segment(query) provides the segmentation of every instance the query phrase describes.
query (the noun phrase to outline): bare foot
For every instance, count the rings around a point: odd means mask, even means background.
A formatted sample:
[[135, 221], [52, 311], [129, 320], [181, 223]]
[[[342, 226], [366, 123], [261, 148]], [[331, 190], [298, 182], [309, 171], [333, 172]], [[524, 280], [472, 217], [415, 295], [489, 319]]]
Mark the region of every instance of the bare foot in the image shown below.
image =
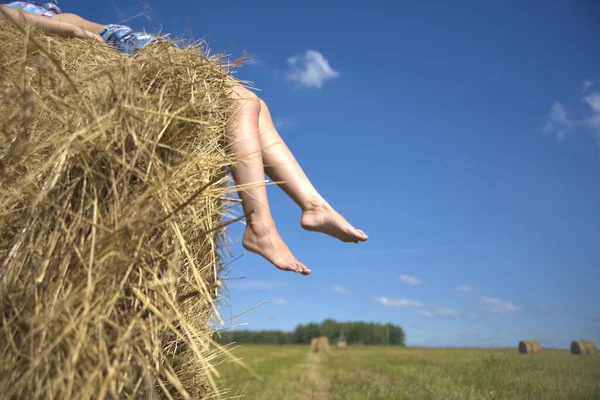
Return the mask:
[[324, 233], [345, 242], [364, 242], [368, 240], [368, 236], [363, 231], [356, 229], [329, 205], [325, 204], [308, 207], [302, 212], [301, 224], [304, 229], [311, 231]]
[[291, 252], [278, 233], [272, 220], [268, 222], [248, 221], [242, 242], [245, 249], [249, 251], [260, 255], [273, 264], [277, 268], [282, 270], [300, 273], [304, 275], [308, 275], [312, 272], [296, 259]]

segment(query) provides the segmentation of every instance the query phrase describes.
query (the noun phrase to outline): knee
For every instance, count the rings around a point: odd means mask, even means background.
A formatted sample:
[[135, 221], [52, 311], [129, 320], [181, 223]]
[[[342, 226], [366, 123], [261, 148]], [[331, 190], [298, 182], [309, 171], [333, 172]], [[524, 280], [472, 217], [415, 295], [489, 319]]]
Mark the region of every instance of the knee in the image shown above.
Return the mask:
[[246, 88], [239, 85], [234, 85], [229, 96], [234, 100], [239, 102], [243, 108], [248, 109], [257, 110], [259, 111], [261, 107], [264, 103], [256, 94]]

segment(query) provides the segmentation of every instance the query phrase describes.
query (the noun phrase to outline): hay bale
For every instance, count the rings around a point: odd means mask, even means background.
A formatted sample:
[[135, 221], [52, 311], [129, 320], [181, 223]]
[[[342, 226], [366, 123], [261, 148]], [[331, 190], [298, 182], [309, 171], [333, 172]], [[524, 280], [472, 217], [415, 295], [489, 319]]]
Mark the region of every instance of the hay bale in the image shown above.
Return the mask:
[[28, 28], [18, 29], [4, 19], [0, 24], [0, 228], [0, 390], [4, 398], [68, 399], [115, 398], [142, 398], [158, 394], [162, 398], [206, 398], [216, 390], [209, 362], [215, 355], [208, 323], [213, 314], [221, 262], [217, 252], [223, 233], [223, 215], [229, 203], [223, 201], [229, 181], [224, 169], [231, 162], [222, 144], [226, 124], [232, 108], [227, 94], [232, 81], [218, 64], [219, 59], [205, 57], [197, 46], [171, 53], [157, 47], [146, 49], [133, 59], [111, 51], [103, 43], [46, 36]]
[[314, 353], [325, 353], [330, 351], [329, 340], [327, 337], [323, 336], [322, 337], [314, 338], [311, 341], [311, 352]]
[[311, 352], [316, 353], [321, 352], [322, 346], [322, 337], [317, 337], [319, 338], [312, 338], [311, 341]]
[[341, 340], [337, 342], [336, 347], [339, 349], [344, 349], [348, 346], [347, 345], [346, 341], [343, 341]]
[[593, 354], [596, 353], [597, 349], [595, 343], [590, 340], [575, 340], [571, 342], [570, 350], [573, 355]]
[[539, 341], [535, 340], [523, 340], [519, 342], [518, 349], [519, 353], [524, 354], [538, 354], [542, 352], [542, 347]]

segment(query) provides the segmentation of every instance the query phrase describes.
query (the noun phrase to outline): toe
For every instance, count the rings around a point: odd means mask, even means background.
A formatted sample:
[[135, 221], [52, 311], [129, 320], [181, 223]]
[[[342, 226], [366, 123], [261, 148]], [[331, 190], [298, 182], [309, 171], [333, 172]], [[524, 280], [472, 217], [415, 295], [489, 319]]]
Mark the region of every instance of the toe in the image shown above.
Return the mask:
[[368, 240], [368, 236], [361, 230], [357, 230], [357, 235], [360, 239], [364, 241]]
[[280, 269], [291, 272], [300, 272], [296, 265], [292, 262], [293, 263], [288, 263], [281, 266]]
[[309, 275], [311, 271], [304, 265], [301, 263], [298, 264], [298, 269], [301, 274], [305, 275]]

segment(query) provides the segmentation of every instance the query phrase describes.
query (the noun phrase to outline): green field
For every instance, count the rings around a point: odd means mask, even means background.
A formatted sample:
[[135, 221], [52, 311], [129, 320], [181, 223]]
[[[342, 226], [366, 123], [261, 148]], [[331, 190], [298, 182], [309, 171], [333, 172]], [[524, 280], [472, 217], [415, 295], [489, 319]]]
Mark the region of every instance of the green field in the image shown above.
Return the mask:
[[235, 349], [234, 354], [251, 367], [261, 378], [256, 378], [246, 370], [230, 363], [220, 364], [218, 369], [222, 375], [218, 381], [223, 388], [229, 388], [228, 396], [236, 398], [279, 400], [287, 399], [471, 399], [600, 399], [600, 356], [573, 356], [567, 351], [546, 350], [542, 355], [519, 355], [515, 349], [439, 349], [363, 346], [351, 346], [344, 350], [333, 349], [329, 354], [310, 354], [308, 346], [245, 345]]

